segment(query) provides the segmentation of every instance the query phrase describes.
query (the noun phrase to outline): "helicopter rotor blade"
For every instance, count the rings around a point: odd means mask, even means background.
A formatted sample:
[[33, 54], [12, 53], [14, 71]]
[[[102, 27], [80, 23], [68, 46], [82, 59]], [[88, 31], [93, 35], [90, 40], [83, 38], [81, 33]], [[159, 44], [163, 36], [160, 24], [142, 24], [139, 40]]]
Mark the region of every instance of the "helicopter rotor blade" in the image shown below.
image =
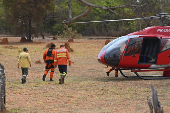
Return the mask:
[[170, 15], [168, 15], [164, 18], [170, 20]]
[[159, 17], [157, 16], [151, 16], [151, 17], [137, 18], [128, 19], [124, 19], [110, 20], [96, 21], [80, 22], [73, 22], [76, 23], [95, 23], [108, 22], [112, 22], [123, 21], [127, 21], [138, 20], [151, 19], [151, 20], [154, 19], [159, 19]]

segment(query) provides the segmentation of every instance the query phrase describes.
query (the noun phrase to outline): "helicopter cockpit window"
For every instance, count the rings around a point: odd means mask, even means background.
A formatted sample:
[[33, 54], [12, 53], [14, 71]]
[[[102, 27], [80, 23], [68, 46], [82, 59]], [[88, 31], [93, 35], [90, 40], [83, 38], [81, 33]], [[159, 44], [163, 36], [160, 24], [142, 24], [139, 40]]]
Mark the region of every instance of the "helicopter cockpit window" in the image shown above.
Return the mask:
[[115, 39], [103, 47], [99, 54], [99, 57], [103, 52], [103, 51], [107, 50], [105, 49], [116, 47], [114, 46], [118, 44], [116, 43], [122, 42], [122, 40], [127, 40], [131, 37], [129, 36], [124, 36], [120, 37], [116, 39]]
[[128, 46], [126, 50], [125, 56], [136, 54], [139, 54], [141, 51], [142, 42], [142, 38], [133, 38], [129, 40]]
[[168, 38], [166, 39], [162, 39], [161, 42], [161, 46], [160, 51], [162, 52], [167, 50], [170, 49], [170, 39]]

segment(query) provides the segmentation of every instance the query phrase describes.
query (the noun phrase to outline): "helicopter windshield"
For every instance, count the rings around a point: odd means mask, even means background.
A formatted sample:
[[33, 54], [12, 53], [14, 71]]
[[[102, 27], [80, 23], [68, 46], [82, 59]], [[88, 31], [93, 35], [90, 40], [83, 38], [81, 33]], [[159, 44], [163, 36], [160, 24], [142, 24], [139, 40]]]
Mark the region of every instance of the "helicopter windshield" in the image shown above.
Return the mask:
[[137, 35], [132, 35], [128, 36], [123, 36], [116, 39], [112, 41], [102, 48], [102, 49], [98, 56], [98, 59], [100, 59], [100, 57], [103, 53], [104, 52], [105, 52], [104, 59], [106, 63], [112, 66], [117, 66], [119, 64], [120, 58], [120, 54], [122, 54], [126, 46], [126, 44], [128, 40], [128, 39], [139, 36]]
[[[123, 51], [125, 47], [126, 43], [125, 45], [125, 41], [126, 41], [130, 38], [136, 37], [139, 35], [132, 35], [128, 36], [123, 36], [116, 39], [115, 39], [103, 47], [98, 56], [100, 56], [106, 49], [111, 47], [112, 46], [121, 45], [122, 43], [121, 51]], [[123, 45], [123, 43], [124, 43], [124, 44]]]

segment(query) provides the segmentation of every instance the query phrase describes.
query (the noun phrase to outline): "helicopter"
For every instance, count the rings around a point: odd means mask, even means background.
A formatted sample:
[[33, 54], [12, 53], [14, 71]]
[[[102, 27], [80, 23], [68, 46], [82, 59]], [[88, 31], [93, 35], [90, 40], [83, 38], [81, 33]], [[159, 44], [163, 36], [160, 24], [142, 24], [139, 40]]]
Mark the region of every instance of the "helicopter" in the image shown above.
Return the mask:
[[[159, 13], [161, 14], [157, 14], [157, 16], [153, 16], [145, 19], [160, 19], [161, 23], [161, 26], [156, 26], [148, 27], [142, 30], [128, 34], [128, 35], [117, 38], [112, 41], [103, 47], [99, 54], [98, 53], [98, 58], [97, 58], [99, 62], [107, 66], [114, 67], [112, 68], [120, 72], [123, 77], [129, 78], [134, 77], [138, 77], [141, 79], [147, 80], [158, 79], [170, 79], [170, 26], [164, 26], [164, 20], [169, 18], [170, 16], [166, 13]], [[150, 71], [163, 71], [163, 75], [159, 76], [151, 75], [153, 76], [143, 76], [139, 75], [139, 72], [148, 72]], [[123, 73], [123, 70], [129, 70], [134, 73], [137, 75], [135, 76], [128, 76]]]

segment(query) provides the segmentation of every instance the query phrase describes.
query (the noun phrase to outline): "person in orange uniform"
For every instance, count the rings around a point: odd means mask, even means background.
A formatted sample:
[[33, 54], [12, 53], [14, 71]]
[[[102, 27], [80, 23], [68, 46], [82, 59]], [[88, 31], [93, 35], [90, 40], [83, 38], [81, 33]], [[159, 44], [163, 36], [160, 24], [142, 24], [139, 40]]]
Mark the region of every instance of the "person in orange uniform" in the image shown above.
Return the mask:
[[60, 45], [60, 48], [56, 51], [56, 55], [55, 62], [57, 62], [58, 68], [60, 73], [59, 84], [64, 84], [64, 79], [67, 73], [67, 59], [69, 62], [69, 66], [71, 66], [71, 62], [69, 54], [67, 48], [66, 50], [64, 45]]
[[115, 70], [115, 77], [118, 77], [118, 69], [114, 67], [112, 67], [106, 72], [108, 77], [109, 75], [109, 73], [114, 70]]
[[51, 44], [51, 47], [45, 50], [44, 54], [43, 55], [44, 62], [46, 62], [45, 70], [42, 80], [45, 81], [46, 75], [47, 75], [49, 70], [51, 70], [50, 75], [50, 81], [53, 81], [53, 77], [55, 66], [55, 64], [54, 59], [56, 54], [54, 53], [57, 52], [53, 49], [55, 49], [55, 45], [53, 44]]

